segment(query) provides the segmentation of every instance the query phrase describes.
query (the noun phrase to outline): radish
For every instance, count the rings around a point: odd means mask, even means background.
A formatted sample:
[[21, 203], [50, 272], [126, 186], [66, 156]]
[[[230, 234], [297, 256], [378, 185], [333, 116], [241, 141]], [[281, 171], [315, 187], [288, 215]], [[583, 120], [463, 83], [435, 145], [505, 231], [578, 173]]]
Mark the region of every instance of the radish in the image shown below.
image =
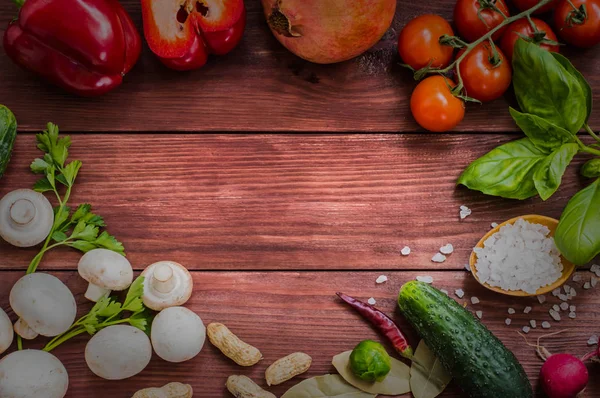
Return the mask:
[[589, 374], [584, 361], [591, 359], [597, 361], [600, 354], [600, 346], [597, 346], [595, 350], [583, 356], [581, 359], [566, 353], [552, 354], [544, 347], [540, 345], [541, 338], [552, 336], [565, 331], [561, 331], [541, 336], [537, 340], [537, 344], [535, 345], [528, 343], [524, 335], [520, 334], [525, 340], [528, 345], [535, 347], [537, 353], [545, 362], [540, 371], [540, 381], [544, 392], [550, 398], [575, 398], [584, 390], [587, 385], [589, 378]]

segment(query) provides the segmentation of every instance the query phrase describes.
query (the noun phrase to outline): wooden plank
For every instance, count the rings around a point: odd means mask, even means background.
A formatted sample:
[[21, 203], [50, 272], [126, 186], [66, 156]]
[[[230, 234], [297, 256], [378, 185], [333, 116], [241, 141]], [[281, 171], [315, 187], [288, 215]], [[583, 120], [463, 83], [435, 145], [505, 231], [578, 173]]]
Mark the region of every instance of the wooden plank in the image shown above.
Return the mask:
[[[577, 174], [584, 157], [579, 158], [567, 173], [561, 190], [547, 202], [536, 199], [519, 202], [490, 197], [455, 186], [455, 180], [468, 163], [499, 144], [516, 137], [504, 135], [477, 136], [473, 135], [365, 135], [299, 136], [287, 135], [237, 136], [159, 135], [79, 135], [73, 138], [72, 159], [81, 159], [84, 164], [70, 203], [91, 202], [106, 219], [110, 231], [124, 242], [132, 263], [137, 269], [163, 258], [177, 260], [192, 269], [219, 270], [390, 269], [462, 269], [472, 248], [494, 221], [499, 222], [521, 214], [538, 213], [558, 218], [567, 201], [584, 183]], [[38, 155], [32, 135], [19, 135], [10, 169], [0, 183], [0, 196], [14, 189], [32, 186], [37, 177], [29, 171], [29, 164]], [[24, 269], [38, 249], [14, 249], [0, 242], [1, 268]], [[68, 249], [60, 249], [45, 258], [42, 268], [76, 267], [79, 254]], [[445, 264], [432, 264], [431, 257], [446, 243], [455, 244], [456, 251]], [[473, 215], [462, 222], [458, 219], [459, 207], [464, 203], [473, 210]], [[414, 250], [410, 257], [402, 257], [399, 251], [406, 244]]]
[[[139, 63], [126, 78], [123, 87], [101, 98], [83, 99], [68, 95], [19, 69], [0, 50], [0, 102], [10, 107], [16, 114], [22, 130], [37, 130], [48, 121], [58, 122], [67, 131], [345, 131], [407, 132], [420, 130], [410, 115], [408, 102], [415, 83], [408, 71], [399, 66], [400, 60], [396, 53], [397, 37], [403, 26], [417, 14], [437, 13], [451, 20], [455, 0], [439, 0], [431, 2], [398, 1], [398, 11], [393, 25], [381, 42], [365, 55], [341, 64], [324, 66], [310, 64], [299, 59], [283, 48], [272, 35], [265, 22], [259, 0], [246, 1], [248, 12], [247, 30], [241, 45], [228, 56], [211, 58], [209, 64], [200, 70], [189, 73], [179, 73], [168, 70], [157, 60], [145, 45]], [[465, 121], [457, 129], [464, 131], [510, 131], [516, 129], [508, 113], [507, 105], [515, 100], [509, 97], [484, 106], [470, 105]], [[585, 51], [568, 49], [564, 50], [590, 81], [595, 93], [595, 101], [600, 102], [600, 58], [598, 48]], [[0, 2], [0, 26], [5, 27], [16, 14], [12, 2]], [[142, 26], [139, 0], [122, 0], [124, 5], [141, 31]], [[595, 129], [600, 129], [600, 113], [595, 112], [590, 122]]]
[[[199, 314], [206, 324], [216, 321], [225, 323], [242, 338], [258, 347], [264, 355], [264, 360], [252, 368], [241, 368], [226, 358], [208, 342], [198, 357], [186, 363], [174, 364], [166, 363], [155, 356], [146, 370], [136, 377], [123, 381], [106, 381], [94, 376], [87, 368], [83, 354], [88, 337], [81, 336], [55, 350], [54, 354], [65, 364], [70, 376], [70, 389], [67, 397], [130, 397], [137, 389], [178, 381], [193, 384], [196, 397], [229, 397], [224, 387], [227, 376], [234, 374], [246, 374], [265, 388], [264, 369], [277, 358], [296, 351], [306, 352], [313, 357], [313, 365], [307, 374], [270, 390], [278, 396], [303, 378], [335, 372], [329, 362], [335, 354], [350, 349], [362, 339], [382, 339], [357, 315], [334, 296], [336, 289], [361, 298], [375, 297], [380, 308], [390, 314], [408, 334], [411, 344], [417, 345], [418, 339], [396, 308], [396, 296], [401, 284], [416, 277], [416, 272], [390, 272], [387, 284], [375, 285], [378, 272], [304, 272], [298, 273], [276, 272], [263, 273], [229, 272], [194, 272], [195, 292], [187, 306]], [[435, 286], [453, 291], [458, 288], [466, 290], [465, 302], [473, 295], [481, 299], [481, 303], [474, 306], [468, 303], [469, 310], [483, 310], [483, 322], [514, 352], [525, 368], [532, 382], [537, 386], [537, 376], [542, 363], [516, 332], [531, 319], [551, 321], [547, 311], [558, 299], [550, 296], [547, 304], [539, 305], [536, 299], [521, 299], [498, 295], [483, 288], [467, 272], [452, 271], [448, 272], [432, 272]], [[567, 352], [580, 356], [591, 350], [585, 343], [590, 335], [597, 332], [597, 320], [600, 297], [595, 290], [584, 290], [579, 287], [577, 296], [571, 303], [577, 306], [577, 320], [563, 319], [560, 323], [552, 322], [551, 332], [566, 328], [570, 331], [548, 339], [545, 344], [552, 353]], [[83, 297], [86, 283], [73, 272], [56, 272], [76, 296], [81, 314], [90, 307]], [[2, 271], [0, 281], [0, 305], [7, 310], [9, 289], [23, 273]], [[585, 397], [600, 397], [600, 379], [592, 377]], [[508, 306], [517, 310], [510, 328], [504, 324]], [[530, 332], [528, 337], [531, 341], [548, 332], [539, 328]], [[447, 397], [460, 397], [459, 390], [454, 385], [442, 396]], [[26, 343], [26, 347], [41, 347], [43, 341]], [[521, 313], [526, 305], [533, 306], [531, 314]], [[584, 279], [590, 280], [590, 272], [583, 272]]]

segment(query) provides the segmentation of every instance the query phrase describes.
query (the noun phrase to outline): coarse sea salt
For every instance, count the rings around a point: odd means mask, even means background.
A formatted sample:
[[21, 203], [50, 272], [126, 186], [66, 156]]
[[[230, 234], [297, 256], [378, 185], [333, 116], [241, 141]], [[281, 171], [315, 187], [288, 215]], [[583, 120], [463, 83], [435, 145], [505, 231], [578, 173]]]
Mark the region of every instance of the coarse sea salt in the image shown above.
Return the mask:
[[459, 215], [460, 215], [460, 219], [463, 220], [472, 214], [472, 210], [467, 207], [468, 206], [462, 205], [461, 204]]
[[491, 224], [491, 228], [493, 229], [498, 227], [499, 224], [495, 222], [492, 222]]
[[472, 298], [471, 296], [471, 303], [474, 305], [480, 303], [480, 301], [477, 297], [473, 296]]
[[471, 272], [471, 270], [470, 263], [469, 265], [468, 263], [464, 265], [465, 270], [469, 272]]
[[545, 321], [543, 322], [542, 323], [542, 328], [547, 329], [548, 329], [552, 326], [551, 325], [549, 322]]
[[433, 282], [433, 278], [430, 276], [417, 276], [416, 279], [417, 281], [422, 282], [429, 284], [430, 284]]
[[565, 284], [563, 287], [566, 294], [570, 294], [569, 293], [571, 289], [570, 285]]
[[508, 308], [508, 314], [515, 314], [516, 311], [512, 308]]
[[559, 310], [560, 312], [560, 308], [559, 305], [555, 304], [554, 304], [552, 308], [553, 308], [553, 310], [558, 312]]
[[527, 326], [523, 326], [522, 331], [526, 334], [530, 332], [531, 328]]
[[526, 306], [523, 311], [526, 314], [530, 313], [532, 309], [532, 307], [530, 306]]
[[372, 297], [370, 298], [369, 298], [367, 302], [369, 303], [367, 304], [374, 305], [376, 304], [376, 300]]
[[531, 329], [532, 328], [534, 328], [534, 330], [537, 326], [537, 324], [535, 320], [530, 320]]
[[569, 298], [569, 296], [564, 294], [561, 294], [557, 297], [562, 301], [567, 301]]
[[432, 262], [438, 263], [442, 263], [446, 261], [446, 256], [440, 253], [436, 253], [432, 258]]
[[479, 310], [480, 311], [476, 311], [476, 316], [480, 319], [482, 319], [483, 313], [483, 312]]
[[560, 309], [564, 311], [568, 310], [569, 308], [569, 304], [565, 302], [564, 302], [560, 304]]
[[448, 291], [444, 289], [440, 289], [441, 292], [447, 295], [449, 295], [449, 292]]
[[561, 287], [557, 288], [552, 291], [552, 295], [556, 297], [558, 297], [561, 293], [561, 289], [559, 288]]
[[596, 264], [593, 264], [590, 269], [591, 272], [596, 274], [596, 276], [600, 277], [600, 265]]
[[384, 282], [388, 281], [388, 277], [384, 275], [380, 275], [376, 280], [376, 283], [379, 284], [386, 283]]
[[585, 282], [583, 286], [584, 290], [585, 288], [586, 290], [591, 288], [591, 286], [590, 282]]
[[553, 309], [552, 308], [549, 312], [550, 316], [556, 321], [560, 321], [561, 319], [561, 317], [559, 313]]
[[596, 277], [592, 276], [590, 281], [591, 287], [595, 288], [598, 282], [598, 279]]
[[545, 226], [519, 219], [513, 224], [507, 224], [485, 241], [483, 248], [475, 248], [474, 251], [477, 257], [477, 275], [481, 282], [506, 290], [521, 290], [533, 294], [540, 288], [552, 284], [561, 276], [563, 268], [558, 250], [552, 237], [548, 237], [551, 231]]
[[403, 256], [407, 256], [410, 255], [411, 251], [410, 247], [406, 246], [401, 249], [401, 253]]
[[587, 342], [587, 344], [591, 346], [599, 343], [599, 336], [594, 334], [594, 335], [591, 336]]
[[570, 312], [568, 316], [570, 317], [568, 318], [575, 319], [576, 317], [576, 313], [574, 312]]
[[455, 295], [460, 298], [462, 299], [463, 298], [465, 293], [464, 292], [462, 289], [456, 289], [455, 291]]
[[575, 312], [576, 310], [576, 306], [574, 305], [570, 305], [569, 308], [570, 312]]
[[541, 304], [545, 303], [546, 299], [545, 295], [538, 295], [537, 298], [539, 303]]
[[446, 244], [440, 248], [440, 253], [447, 255], [452, 254], [454, 250], [454, 248], [452, 244]]
[[510, 318], [506, 318], [505, 320], [505, 324], [508, 326], [511, 324], [512, 320]]
[[573, 281], [576, 282], [581, 282], [582, 280], [582, 275], [580, 274], [575, 274], [573, 277]]

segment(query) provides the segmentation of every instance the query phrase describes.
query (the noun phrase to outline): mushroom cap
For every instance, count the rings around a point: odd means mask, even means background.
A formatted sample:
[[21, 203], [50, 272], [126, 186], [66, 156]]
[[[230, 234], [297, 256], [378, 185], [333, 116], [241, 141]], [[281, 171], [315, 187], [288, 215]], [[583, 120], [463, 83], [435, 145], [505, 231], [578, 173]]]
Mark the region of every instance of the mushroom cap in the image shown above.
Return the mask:
[[49, 234], [54, 222], [54, 215], [52, 206], [46, 197], [42, 194], [29, 189], [20, 189], [7, 193], [0, 201], [0, 235], [4, 240], [13, 245], [19, 247], [29, 247], [34, 246], [42, 242]]
[[122, 380], [136, 375], [145, 369], [151, 360], [152, 350], [150, 340], [144, 332], [134, 327], [127, 325], [114, 325], [101, 330], [92, 337], [88, 343], [85, 350], [85, 359], [88, 366], [93, 373], [102, 378], [109, 380]]
[[63, 398], [67, 392], [69, 381], [68, 374], [62, 363], [52, 354], [39, 350], [23, 350], [14, 352], [0, 360], [0, 397], [19, 398]]
[[41, 335], [51, 337], [56, 336], [68, 330], [74, 321], [77, 309], [75, 300], [71, 292], [58, 278], [46, 273], [35, 273], [24, 276], [16, 282], [10, 293], [9, 301], [14, 312], [25, 321], [32, 330]]
[[192, 311], [183, 307], [170, 307], [160, 312], [153, 320], [151, 331], [151, 336], [153, 348], [157, 355], [166, 361], [171, 362], [183, 362], [193, 358], [200, 352], [204, 344], [206, 336], [206, 329], [200, 317]]
[[105, 289], [120, 291], [127, 289], [131, 284], [133, 280], [133, 271], [130, 262], [123, 256], [115, 252], [105, 249], [94, 249], [83, 255], [78, 264], [78, 271], [81, 277], [90, 283]]
[[[193, 288], [193, 280], [191, 275], [187, 269], [181, 264], [171, 261], [160, 261], [149, 266], [140, 274], [145, 277], [143, 300], [146, 307], [156, 311], [160, 311], [166, 308], [176, 306], [180, 306], [186, 303], [191, 296]], [[165, 266], [171, 267], [172, 273], [173, 289], [167, 293], [163, 293], [155, 289], [152, 282], [153, 276], [156, 270]]]
[[10, 319], [2, 308], [0, 308], [0, 355], [4, 352], [9, 348], [13, 341], [14, 335], [13, 326]]

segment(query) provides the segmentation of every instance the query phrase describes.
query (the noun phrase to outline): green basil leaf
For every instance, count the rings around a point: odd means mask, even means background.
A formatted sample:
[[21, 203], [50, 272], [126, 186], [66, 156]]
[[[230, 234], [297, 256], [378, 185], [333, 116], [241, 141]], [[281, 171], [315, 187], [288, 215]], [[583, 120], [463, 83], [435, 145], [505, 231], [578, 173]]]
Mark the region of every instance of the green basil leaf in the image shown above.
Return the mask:
[[533, 177], [535, 186], [542, 199], [546, 200], [552, 196], [559, 187], [566, 169], [571, 162], [573, 158], [579, 151], [579, 145], [574, 143], [570, 143], [563, 145], [548, 156], [537, 166]]
[[595, 158], [597, 159], [592, 159], [585, 163], [581, 170], [582, 177], [583, 176], [587, 178], [593, 178], [600, 177], [600, 158]]
[[535, 196], [537, 192], [533, 179], [533, 175], [536, 170], [536, 166], [547, 157], [547, 153], [536, 147], [528, 137], [499, 146], [472, 163], [459, 178], [458, 183], [464, 185], [473, 190], [477, 190], [489, 195], [522, 200]]
[[587, 117], [586, 100], [583, 88], [577, 79], [570, 74], [551, 54], [532, 43], [519, 39], [515, 46], [513, 61], [514, 74], [513, 81], [516, 97], [521, 108], [525, 113], [534, 114], [572, 133], [578, 132], [582, 127]]
[[579, 83], [583, 90], [586, 101], [587, 116], [584, 122], [588, 121], [592, 111], [593, 105], [593, 97], [592, 90], [589, 84], [585, 78], [572, 64], [567, 58], [562, 55], [558, 53], [552, 52], [551, 54], [567, 71], [569, 73], [578, 80]]
[[575, 142], [575, 138], [573, 134], [566, 130], [550, 122], [535, 115], [522, 113], [512, 108], [509, 109], [511, 115], [521, 130], [529, 137], [536, 147], [547, 152], [551, 152], [565, 144]]
[[562, 215], [558, 226], [555, 233], [555, 241], [558, 248], [564, 257], [576, 265], [583, 265], [588, 263], [594, 259], [600, 252], [600, 178], [593, 183], [575, 195], [568, 203]]

